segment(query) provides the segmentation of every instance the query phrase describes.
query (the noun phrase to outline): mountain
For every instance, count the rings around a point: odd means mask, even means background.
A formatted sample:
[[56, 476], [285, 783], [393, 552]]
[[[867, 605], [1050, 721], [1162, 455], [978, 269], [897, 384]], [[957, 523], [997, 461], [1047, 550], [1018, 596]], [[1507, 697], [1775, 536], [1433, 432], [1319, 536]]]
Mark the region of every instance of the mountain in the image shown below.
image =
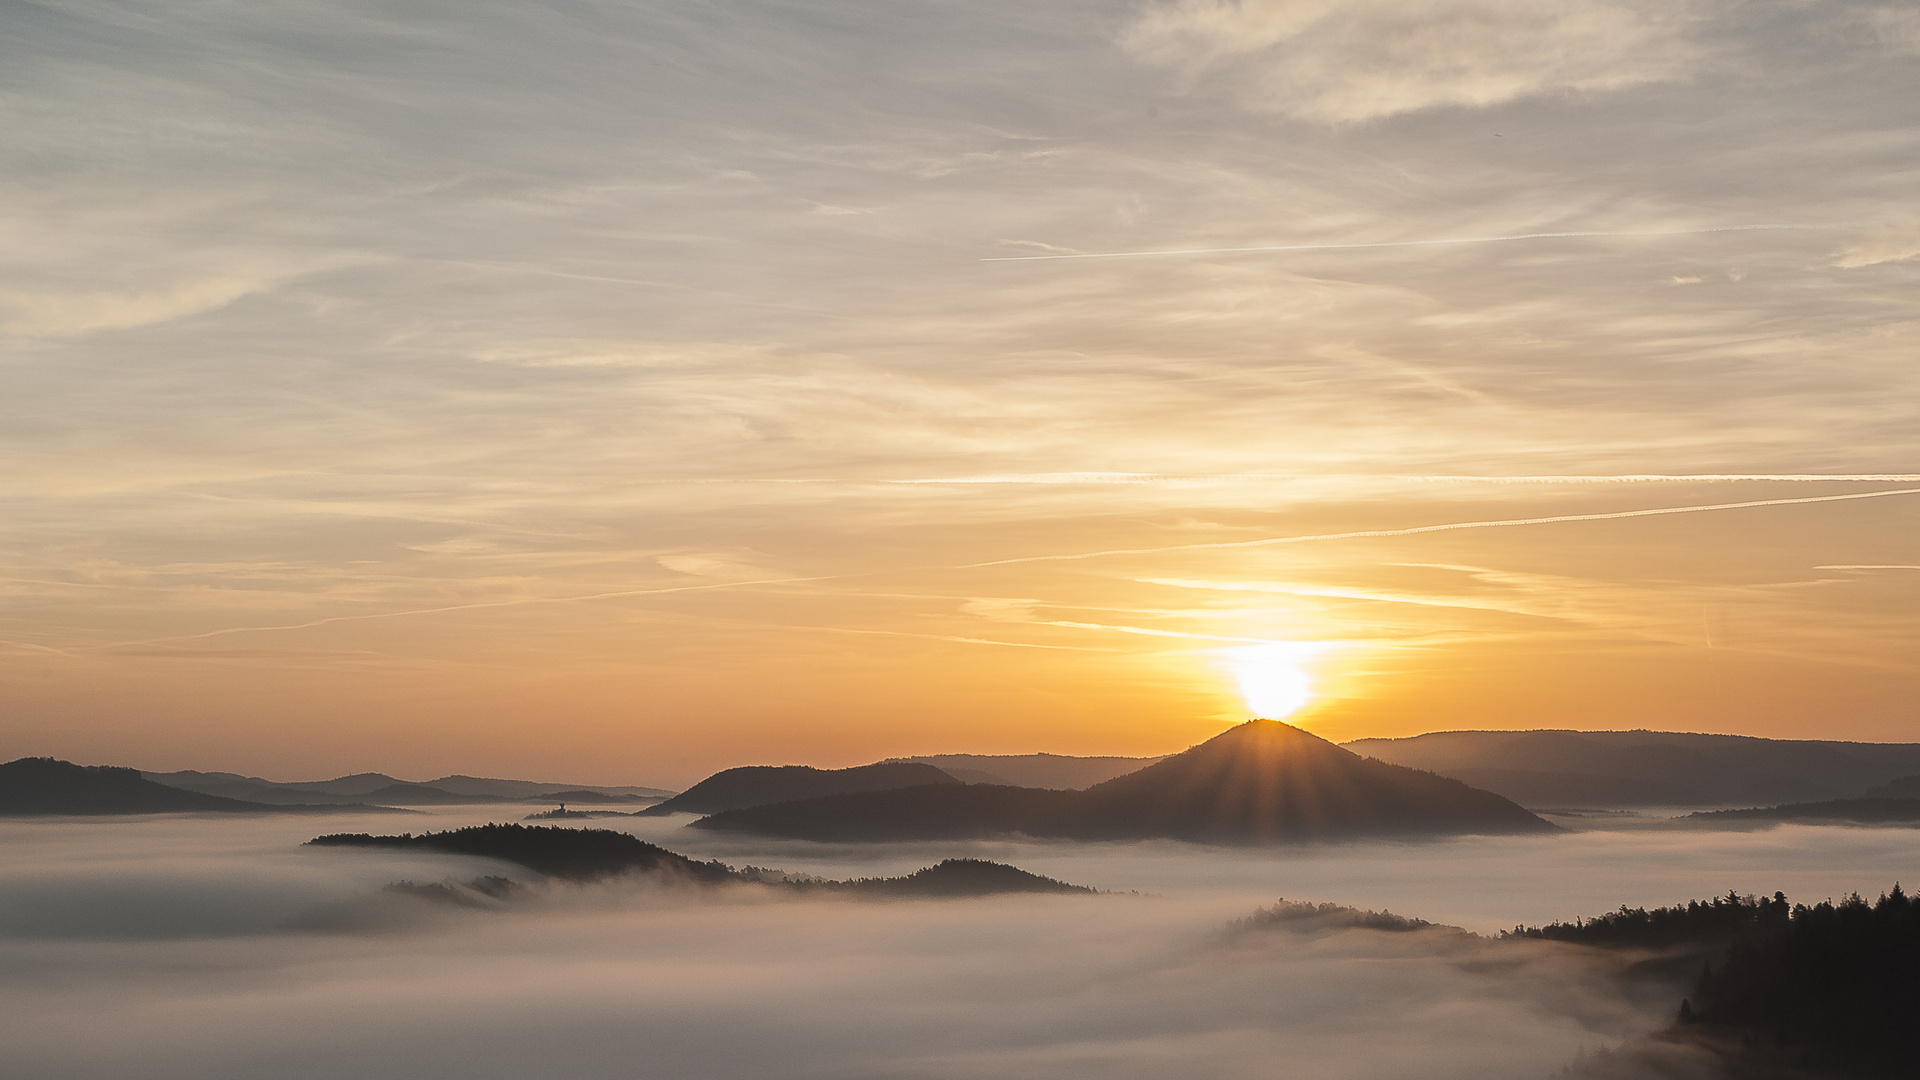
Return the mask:
[[551, 799], [558, 793], [573, 795], [585, 791], [611, 797], [633, 796], [666, 798], [676, 794], [670, 790], [644, 786], [533, 782], [521, 780], [452, 775], [424, 782], [430, 786], [461, 795], [491, 795], [505, 799], [522, 801]]
[[[148, 780], [137, 769], [108, 766], [83, 766], [51, 758], [26, 757], [0, 766], [0, 815], [12, 816], [46, 814], [95, 815], [179, 812], [213, 812], [246, 813], [336, 810], [339, 806], [295, 805], [271, 805], [171, 787]], [[380, 808], [354, 807], [358, 810], [375, 810]]]
[[965, 783], [983, 783], [1034, 788], [1082, 789], [1159, 762], [1163, 757], [1080, 757], [1042, 753], [1026, 755], [943, 754], [886, 759], [890, 762], [918, 762], [932, 765]]
[[498, 796], [457, 794], [429, 785], [399, 782], [367, 792], [362, 798], [369, 802], [390, 805], [462, 805], [505, 802], [511, 801]]
[[1920, 744], [1885, 744], [1763, 738], [1676, 732], [1539, 730], [1533, 731], [1451, 731], [1397, 739], [1363, 739], [1348, 743], [1346, 748], [1384, 760], [1460, 779], [1534, 807], [1705, 806], [1748, 806], [1854, 797], [1873, 786], [1920, 772]]
[[349, 804], [362, 801], [357, 796], [294, 788], [257, 778], [217, 772], [209, 773], [186, 770], [172, 773], [142, 772], [143, 778], [172, 788], [252, 802], [276, 805]]
[[1862, 794], [1864, 798], [1899, 798], [1920, 799], [1920, 776], [1904, 776], [1869, 789]]
[[644, 805], [664, 801], [665, 796], [651, 796], [635, 794], [610, 795], [597, 790], [581, 789], [548, 792], [524, 801], [556, 802], [563, 803]]
[[1008, 834], [1079, 839], [1173, 838], [1206, 842], [1247, 843], [1358, 837], [1554, 831], [1553, 826], [1504, 798], [1457, 781], [1359, 756], [1291, 725], [1256, 719], [1150, 766], [1077, 792], [987, 785], [936, 785], [817, 798], [718, 813], [694, 823], [699, 828], [828, 841], [957, 839]]
[[557, 794], [569, 801], [624, 801], [671, 796], [672, 792], [656, 788], [545, 783], [454, 775], [423, 783], [403, 781], [381, 773], [363, 773], [319, 781], [277, 782], [232, 773], [186, 770], [167, 773], [142, 773], [146, 779], [180, 789], [270, 804], [305, 804], [381, 802], [404, 805], [465, 804], [510, 801], [550, 801]]
[[650, 816], [680, 812], [709, 814], [756, 806], [854, 792], [867, 792], [921, 785], [958, 785], [958, 781], [935, 767], [919, 762], [879, 763], [836, 770], [819, 769], [808, 766], [744, 766], [716, 773], [676, 796], [642, 812]]

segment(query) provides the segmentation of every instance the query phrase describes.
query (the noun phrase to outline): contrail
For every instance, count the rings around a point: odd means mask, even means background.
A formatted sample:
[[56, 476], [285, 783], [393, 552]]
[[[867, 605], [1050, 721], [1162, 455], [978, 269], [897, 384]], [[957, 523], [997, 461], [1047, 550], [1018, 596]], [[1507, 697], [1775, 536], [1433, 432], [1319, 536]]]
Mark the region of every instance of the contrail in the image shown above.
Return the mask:
[[1339, 473], [1203, 473], [1087, 472], [1076, 472], [897, 478], [824, 477], [802, 478], [762, 477], [706, 478], [655, 477], [631, 479], [630, 483], [712, 485], [984, 486], [993, 485], [1131, 485], [1229, 483], [1233, 482], [1384, 481], [1411, 483], [1566, 484], [1736, 482], [1843, 483], [1847, 482], [1920, 483], [1920, 473], [1794, 474], [1779, 473], [1643, 474], [1543, 474], [1519, 475]]
[[1830, 224], [1763, 224], [1729, 225], [1670, 230], [1570, 231], [1459, 238], [1351, 243], [1281, 245], [1239, 247], [989, 257], [981, 258], [982, 262], [1045, 261], [1080, 259], [1100, 259], [1207, 254], [1369, 249], [1420, 246], [1478, 244], [1560, 238], [1677, 236], [1729, 232], [1780, 230], [1827, 230], [1857, 227], [1860, 223]]
[[1759, 500], [1722, 504], [1656, 508], [1600, 513], [1450, 523], [1397, 529], [1367, 530], [1234, 541], [1024, 557], [968, 564], [950, 569], [966, 569], [1054, 561], [1070, 561], [1111, 556], [1153, 554], [1180, 551], [1242, 548], [1357, 538], [1391, 537], [1448, 531], [1571, 522], [1608, 520], [1760, 507], [1844, 501], [1920, 493], [1920, 487], [1787, 499]]
[[333, 616], [292, 624], [230, 627], [211, 631], [95, 646], [85, 652], [198, 640], [243, 633], [299, 630], [338, 623], [544, 604], [562, 604], [645, 596], [721, 590], [753, 586], [834, 581], [913, 571], [959, 570], [1044, 562], [1071, 561], [1113, 556], [1256, 547], [1344, 539], [1390, 537], [1459, 530], [1621, 519], [1761, 507], [1836, 502], [1920, 493], [1919, 487], [1835, 495], [1528, 518], [1449, 523], [1396, 529], [1368, 530], [1220, 542], [1023, 557], [982, 562], [828, 575], [801, 576], [655, 588], [610, 591], [557, 597], [538, 597], [468, 603], [418, 609]]

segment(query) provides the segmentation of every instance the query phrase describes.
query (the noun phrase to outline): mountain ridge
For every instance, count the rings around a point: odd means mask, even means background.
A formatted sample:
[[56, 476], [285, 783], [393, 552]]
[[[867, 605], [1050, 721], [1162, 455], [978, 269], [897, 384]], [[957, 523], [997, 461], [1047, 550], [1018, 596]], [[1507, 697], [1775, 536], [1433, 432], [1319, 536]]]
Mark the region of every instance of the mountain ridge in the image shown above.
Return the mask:
[[1010, 834], [1088, 840], [1166, 838], [1218, 843], [1253, 843], [1391, 835], [1438, 835], [1475, 832], [1550, 832], [1557, 828], [1501, 796], [1444, 777], [1362, 757], [1300, 729], [1276, 721], [1253, 720], [1152, 765], [1080, 791], [988, 785], [937, 785], [837, 795], [720, 812], [693, 823], [693, 827], [802, 839], [849, 841], [955, 839]]

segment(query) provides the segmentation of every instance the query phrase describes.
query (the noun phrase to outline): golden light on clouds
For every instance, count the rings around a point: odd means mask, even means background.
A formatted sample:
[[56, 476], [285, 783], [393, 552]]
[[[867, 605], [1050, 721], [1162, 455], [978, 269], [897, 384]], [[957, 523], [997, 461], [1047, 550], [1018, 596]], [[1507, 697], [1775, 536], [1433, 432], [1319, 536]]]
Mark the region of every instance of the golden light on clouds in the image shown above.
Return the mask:
[[607, 9], [592, 26], [536, 2], [356, 15], [263, 2], [178, 19], [151, 0], [129, 0], [142, 21], [57, 1], [12, 42], [18, 114], [0, 165], [0, 750], [141, 765], [315, 775], [363, 770], [528, 774], [672, 785], [748, 758], [838, 765], [929, 752], [1166, 753], [1253, 712], [1301, 716], [1336, 738], [1462, 727], [1664, 727], [1768, 735], [1919, 739], [1920, 574], [1920, 368], [1911, 190], [1920, 82], [1904, 7], [1687, 4], [1156, 0], [1057, 5], [760, 6], [707, 22], [652, 0]]

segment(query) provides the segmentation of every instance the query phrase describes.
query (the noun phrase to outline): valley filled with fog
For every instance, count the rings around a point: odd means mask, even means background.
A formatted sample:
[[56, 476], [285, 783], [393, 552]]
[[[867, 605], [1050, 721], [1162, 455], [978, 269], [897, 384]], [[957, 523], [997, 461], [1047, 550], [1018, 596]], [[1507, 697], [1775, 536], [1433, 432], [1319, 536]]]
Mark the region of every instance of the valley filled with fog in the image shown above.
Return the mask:
[[[593, 820], [694, 857], [837, 878], [901, 875], [952, 856], [994, 859], [1106, 894], [907, 901], [796, 897], [753, 886], [693, 887], [640, 875], [597, 884], [544, 883], [520, 866], [461, 856], [301, 847], [320, 833], [424, 831], [519, 818], [530, 808], [454, 806], [412, 815], [155, 816], [112, 820], [17, 820], [0, 823], [0, 1040], [17, 1075], [49, 1078], [566, 1077], [1057, 1077], [1534, 1078], [1671, 1022], [1682, 986], [1616, 979], [1619, 961], [1555, 942], [1492, 940], [1441, 927], [1400, 933], [1322, 925], [1233, 926], [1279, 898], [1387, 910], [1491, 936], [1501, 929], [1742, 891], [1812, 900], [1884, 890], [1911, 868], [1911, 830], [1788, 826], [1752, 831], [1686, 831], [1652, 822], [1544, 836], [1233, 848], [1174, 843], [973, 842], [851, 846], [773, 841], [685, 829], [689, 816]], [[382, 888], [395, 881], [436, 882], [490, 874], [530, 883], [495, 911], [433, 903]]]

